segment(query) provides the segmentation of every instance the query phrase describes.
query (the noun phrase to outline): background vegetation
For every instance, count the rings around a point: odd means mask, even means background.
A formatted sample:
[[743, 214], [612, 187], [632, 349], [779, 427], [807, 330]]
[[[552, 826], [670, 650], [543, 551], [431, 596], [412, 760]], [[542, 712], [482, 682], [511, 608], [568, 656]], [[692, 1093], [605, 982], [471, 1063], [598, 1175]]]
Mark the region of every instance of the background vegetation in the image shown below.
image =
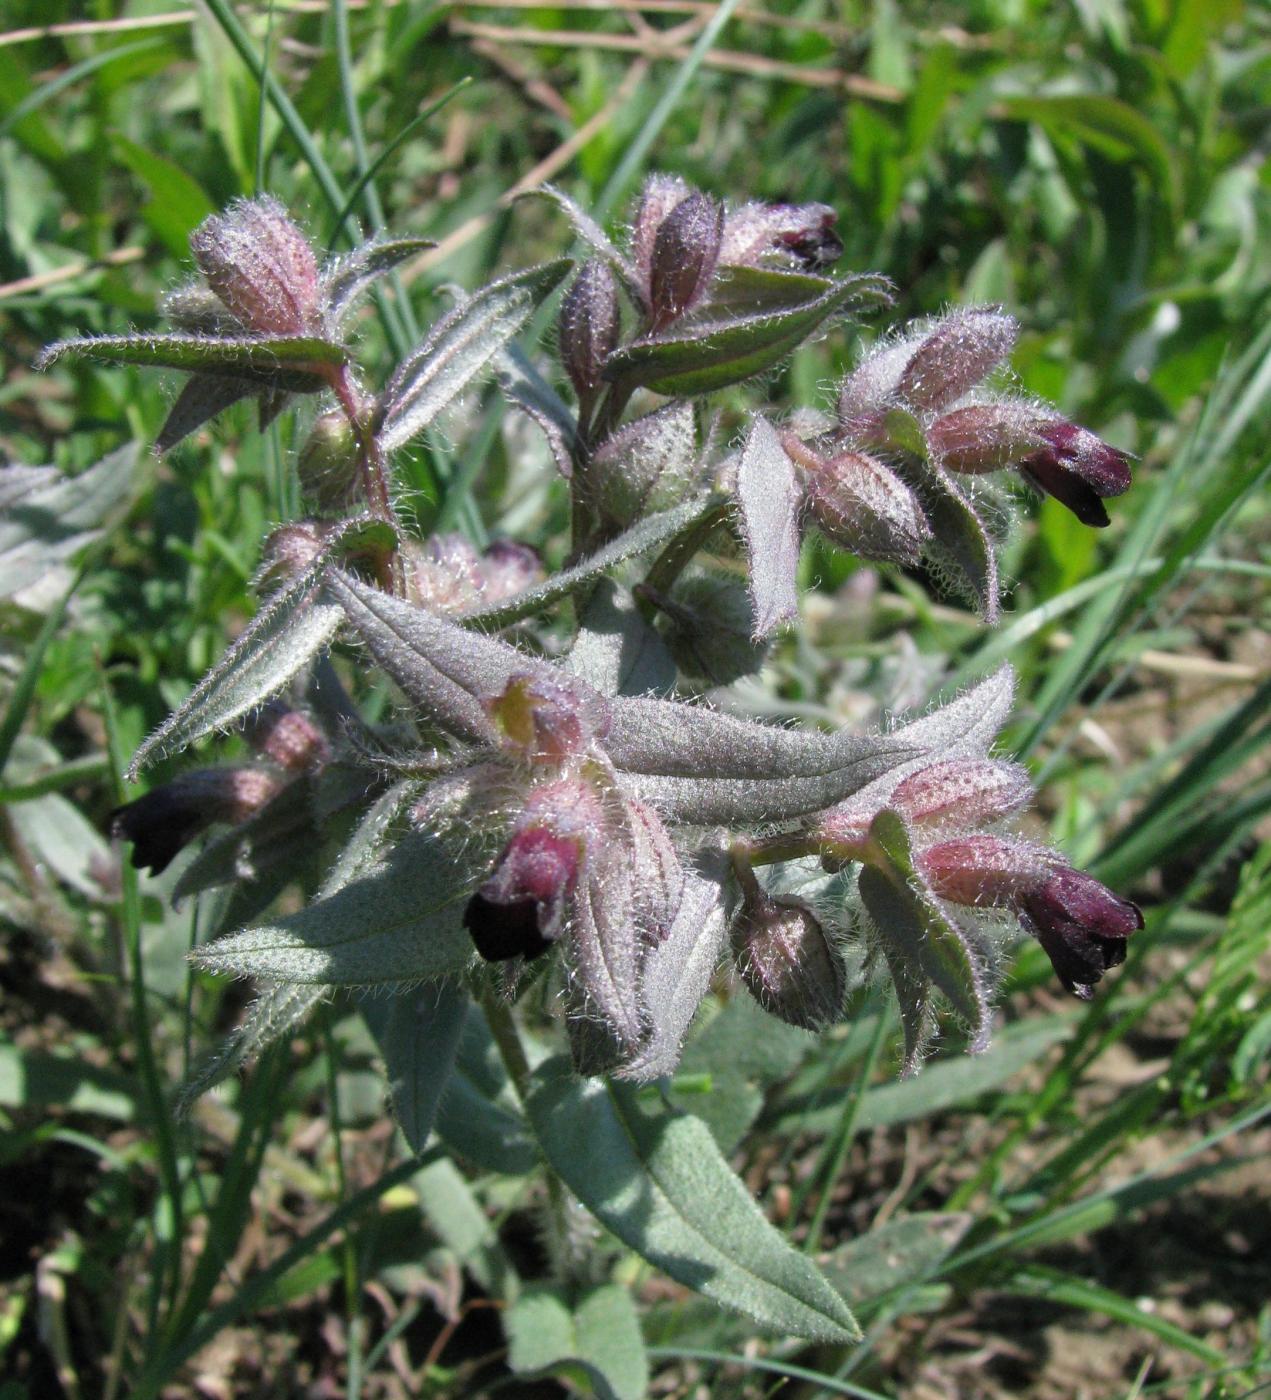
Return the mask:
[[[0, 40], [0, 454], [76, 472], [124, 448], [88, 491], [66, 493], [32, 579], [29, 524], [0, 524], [0, 821], [0, 986], [0, 1395], [388, 1396], [558, 1393], [561, 1384], [631, 1393], [679, 1395], [1242, 1396], [1271, 1384], [1271, 1195], [1267, 1188], [1271, 886], [1267, 604], [1271, 395], [1270, 15], [1236, 0], [715, 5], [665, 0], [549, 7], [303, 0], [244, 6], [8, 0]], [[360, 1022], [336, 1009], [175, 1124], [168, 1103], [191, 1058], [240, 1013], [243, 990], [190, 976], [183, 955], [218, 915], [124, 869], [101, 835], [126, 759], [249, 618], [259, 537], [296, 508], [286, 420], [264, 437], [232, 416], [163, 463], [147, 453], [173, 393], [168, 375], [88, 367], [33, 374], [35, 352], [60, 335], [156, 324], [156, 298], [185, 274], [190, 228], [234, 196], [268, 188], [337, 249], [357, 226], [440, 239], [364, 322], [366, 356], [405, 344], [447, 304], [442, 288], [547, 257], [569, 236], [551, 206], [510, 196], [549, 177], [611, 219], [653, 166], [724, 196], [823, 201], [839, 208], [845, 268], [883, 270], [899, 287], [898, 318], [965, 302], [1003, 301], [1026, 326], [1014, 366], [1024, 385], [1139, 457], [1135, 486], [1097, 537], [1046, 501], [1011, 554], [1007, 623], [992, 634], [914, 577], [875, 573], [810, 548], [807, 625], [780, 650], [757, 708], [840, 723], [872, 718], [1009, 656], [1023, 676], [1014, 746], [1044, 783], [1042, 822], [1076, 862], [1144, 904], [1149, 926], [1088, 1008], [1060, 998], [1039, 949], [1024, 949], [1006, 987], [995, 1050], [970, 1062], [949, 1042], [918, 1080], [895, 1082], [892, 1011], [871, 1001], [839, 1034], [767, 1045], [732, 1003], [701, 1031], [737, 1046], [729, 1082], [682, 1069], [676, 1101], [707, 1118], [773, 1221], [822, 1257], [867, 1327], [865, 1344], [843, 1352], [775, 1340], [621, 1260], [609, 1275], [635, 1298], [648, 1349], [618, 1320], [566, 1309], [536, 1285], [544, 1270], [524, 1162], [404, 1158]], [[534, 442], [490, 393], [410, 462], [412, 502], [423, 525], [514, 534], [560, 554], [562, 519]], [[852, 347], [839, 333], [801, 352], [761, 390], [776, 403], [818, 403]], [[725, 432], [752, 394], [721, 395]]]

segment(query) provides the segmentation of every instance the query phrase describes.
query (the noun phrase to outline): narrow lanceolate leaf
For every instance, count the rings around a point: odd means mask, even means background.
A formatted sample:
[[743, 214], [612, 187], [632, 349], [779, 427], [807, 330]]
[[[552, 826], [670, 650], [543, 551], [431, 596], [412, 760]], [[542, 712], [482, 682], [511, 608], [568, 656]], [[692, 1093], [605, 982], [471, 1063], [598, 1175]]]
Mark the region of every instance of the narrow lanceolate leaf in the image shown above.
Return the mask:
[[343, 618], [341, 608], [320, 596], [321, 564], [316, 564], [276, 592], [214, 668], [198, 684], [184, 703], [140, 746], [127, 772], [130, 782], [150, 762], [174, 752], [211, 733], [224, 730], [280, 691], [302, 668], [329, 645]]
[[994, 740], [1009, 718], [1015, 697], [1015, 675], [1010, 665], [1003, 665], [995, 672], [954, 699], [927, 714], [900, 727], [892, 737], [941, 759], [981, 756], [987, 753]]
[[412, 256], [436, 245], [432, 240], [412, 238], [367, 243], [323, 268], [321, 291], [325, 312], [331, 324], [338, 326], [360, 297], [375, 281]]
[[781, 623], [797, 618], [798, 596], [796, 581], [801, 539], [799, 521], [802, 493], [793, 464], [784, 450], [774, 429], [761, 416], [754, 419], [739, 461], [737, 476], [737, 493], [749, 563], [748, 580], [753, 616], [753, 637], [759, 641]]
[[836, 285], [834, 279], [803, 273], [752, 266], [719, 266], [700, 319], [722, 319], [723, 313], [739, 315], [787, 310], [804, 306], [833, 291]]
[[725, 857], [715, 852], [708, 865], [686, 871], [680, 902], [667, 936], [647, 953], [641, 974], [641, 995], [648, 1029], [638, 1054], [619, 1071], [622, 1077], [643, 1083], [673, 1073], [678, 1063], [684, 1038], [706, 991], [722, 954], [726, 933], [726, 916], [724, 895]]
[[673, 334], [640, 340], [615, 352], [605, 363], [604, 378], [651, 389], [671, 397], [686, 397], [711, 392], [763, 372], [775, 365], [819, 328], [826, 319], [855, 307], [886, 301], [884, 279], [864, 276], [838, 283], [813, 301], [775, 311], [694, 322]]
[[544, 185], [541, 189], [530, 191], [524, 197], [539, 196], [548, 198], [566, 213], [578, 237], [588, 244], [592, 251], [613, 269], [636, 306], [641, 306], [643, 302], [635, 269], [621, 254], [598, 223], [567, 195], [553, 186]]
[[567, 1300], [556, 1289], [541, 1285], [527, 1289], [502, 1316], [509, 1345], [508, 1361], [513, 1372], [528, 1379], [555, 1374], [585, 1380], [587, 1391], [603, 1400], [643, 1400], [648, 1392], [648, 1365], [633, 1296], [628, 1289], [617, 1284], [605, 1284], [585, 1291], [580, 1298]]
[[430, 837], [410, 835], [380, 864], [325, 899], [318, 900], [301, 911], [219, 939], [196, 952], [195, 962], [211, 971], [274, 982], [336, 986], [376, 986], [441, 980], [461, 973], [475, 957], [472, 943], [461, 922], [473, 876], [464, 864]]
[[385, 1063], [394, 1115], [410, 1148], [418, 1155], [426, 1146], [452, 1066], [470, 1004], [470, 996], [462, 986], [450, 982], [396, 992], [388, 997], [371, 992], [362, 994], [360, 1007]]
[[577, 447], [577, 424], [573, 412], [515, 344], [506, 346], [496, 360], [496, 372], [499, 385], [506, 396], [535, 422], [544, 434], [556, 465], [562, 476], [568, 479], [572, 476], [574, 458]]
[[810, 730], [787, 730], [681, 704], [639, 697], [614, 701], [612, 723], [604, 743], [611, 759], [624, 776], [632, 792], [668, 819], [697, 824], [783, 820], [839, 803], [914, 754], [915, 750], [902, 738], [859, 738], [843, 732], [833, 736]]
[[906, 963], [920, 967], [923, 975], [944, 994], [972, 1033], [971, 1052], [982, 1050], [988, 1045], [990, 1008], [987, 972], [973, 943], [929, 892], [914, 863], [909, 836], [900, 815], [884, 809], [871, 824], [870, 841], [884, 855], [886, 860], [861, 872], [860, 894], [883, 942], [901, 950]]
[[329, 370], [345, 365], [349, 356], [342, 346], [318, 337], [292, 336], [259, 336], [217, 337], [188, 334], [171, 334], [150, 336], [105, 336], [63, 340], [48, 347], [37, 360], [37, 368], [45, 368], [67, 355], [110, 362], [169, 368], [246, 380], [296, 392], [318, 392], [329, 383]]
[[386, 452], [401, 446], [430, 425], [442, 410], [494, 361], [506, 343], [521, 330], [535, 307], [562, 281], [572, 265], [570, 259], [559, 259], [493, 283], [460, 304], [434, 326], [420, 347], [398, 368], [381, 397], [382, 425], [379, 442]]
[[498, 630], [521, 618], [534, 615], [579, 589], [585, 587], [622, 562], [665, 544], [723, 507], [727, 498], [711, 493], [706, 493], [667, 510], [648, 515], [594, 553], [571, 568], [554, 575], [541, 585], [500, 602], [475, 608], [460, 617], [463, 625], [490, 631]]
[[259, 393], [260, 386], [248, 380], [209, 374], [191, 376], [180, 391], [155, 441], [156, 452], [165, 453], [218, 414], [239, 401]]
[[999, 580], [995, 547], [982, 519], [967, 498], [943, 469], [929, 464], [907, 476], [931, 527], [931, 535], [924, 545], [924, 554], [938, 581], [976, 606], [988, 624], [998, 620]]
[[695, 1118], [658, 1106], [643, 1107], [633, 1089], [574, 1077], [567, 1059], [559, 1057], [537, 1067], [526, 1107], [544, 1155], [572, 1192], [622, 1242], [672, 1278], [778, 1332], [835, 1343], [858, 1341], [861, 1334], [849, 1309], [807, 1256], [795, 1250], [761, 1214], [750, 1194], [721, 1155], [707, 1127]]

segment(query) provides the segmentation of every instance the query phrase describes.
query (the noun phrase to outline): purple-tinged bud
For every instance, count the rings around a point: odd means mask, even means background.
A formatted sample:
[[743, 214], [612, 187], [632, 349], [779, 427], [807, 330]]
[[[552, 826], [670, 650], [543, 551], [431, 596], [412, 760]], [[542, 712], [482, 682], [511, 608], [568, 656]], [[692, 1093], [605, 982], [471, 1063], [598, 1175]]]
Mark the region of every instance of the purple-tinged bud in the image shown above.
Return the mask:
[[258, 768], [227, 768], [191, 771], [112, 812], [110, 820], [111, 835], [133, 843], [131, 862], [135, 869], [149, 868], [152, 874], [159, 875], [191, 840], [215, 823], [239, 824], [261, 809], [280, 789], [278, 778]]
[[561, 779], [533, 790], [490, 877], [470, 899], [463, 918], [480, 955], [488, 961], [504, 961], [517, 956], [532, 958], [546, 951], [562, 935], [568, 918], [568, 906], [583, 866], [587, 843], [602, 832], [605, 814], [596, 790], [577, 779]]
[[317, 521], [298, 521], [279, 527], [266, 538], [262, 552], [260, 581], [265, 587], [283, 584], [305, 572], [322, 554], [330, 533], [330, 528]]
[[723, 208], [718, 202], [703, 194], [693, 193], [677, 205], [662, 222], [655, 239], [650, 276], [651, 329], [660, 330], [686, 313], [703, 298], [714, 274], [717, 262], [723, 225]]
[[954, 312], [938, 321], [922, 341], [902, 371], [897, 386], [897, 393], [916, 409], [937, 410], [963, 396], [1009, 356], [1018, 335], [1018, 324], [1013, 318], [997, 311], [972, 309]]
[[559, 320], [559, 356], [581, 401], [589, 398], [601, 384], [605, 360], [617, 346], [620, 327], [616, 279], [606, 262], [593, 258], [584, 263], [562, 304]]
[[847, 451], [822, 460], [820, 467], [807, 473], [806, 501], [818, 527], [830, 541], [866, 559], [914, 565], [932, 531], [913, 491], [877, 459], [863, 453]]
[[333, 410], [318, 417], [298, 455], [297, 472], [301, 492], [322, 510], [344, 510], [358, 498], [361, 486], [358, 439], [343, 410]]
[[565, 758], [585, 754], [594, 739], [608, 731], [610, 714], [600, 696], [594, 692], [577, 689], [542, 676], [523, 674], [513, 676], [502, 693], [486, 703], [486, 708], [508, 747], [532, 762], [558, 762]]
[[978, 828], [1000, 820], [1024, 808], [1031, 801], [1033, 790], [1026, 769], [1005, 761], [974, 758], [943, 760], [904, 777], [892, 792], [887, 805], [900, 813], [912, 825], [929, 831], [944, 829], [968, 830]]
[[585, 468], [585, 481], [589, 501], [605, 520], [624, 527], [650, 511], [666, 509], [678, 503], [691, 489], [697, 468], [695, 415], [691, 403], [680, 399], [624, 425], [600, 443]]
[[808, 271], [816, 271], [833, 263], [842, 255], [843, 245], [834, 229], [838, 214], [830, 206], [814, 203], [800, 205], [749, 203], [726, 213], [719, 256], [719, 264], [731, 266], [758, 266], [767, 260], [796, 265]]
[[648, 311], [654, 248], [658, 232], [667, 215], [691, 193], [690, 188], [682, 178], [672, 175], [655, 174], [650, 176], [643, 187], [631, 233], [631, 253], [640, 287], [644, 294]]
[[223, 214], [209, 216], [190, 236], [191, 250], [208, 283], [234, 317], [247, 329], [264, 334], [299, 335], [315, 330], [320, 324], [319, 274], [313, 251], [302, 232], [273, 198], [235, 201]]
[[731, 936], [735, 964], [744, 984], [765, 1011], [796, 1027], [815, 1031], [841, 1018], [846, 979], [843, 961], [809, 906], [794, 898], [773, 898], [761, 890], [748, 894], [732, 925]]
[[481, 557], [478, 570], [483, 602], [490, 604], [512, 597], [543, 581], [545, 573], [540, 557], [532, 547], [509, 539], [497, 539], [490, 544]]
[[1005, 838], [989, 833], [977, 833], [940, 842], [921, 852], [917, 864], [933, 893], [954, 903], [971, 906], [1015, 905], [1023, 894], [1044, 882], [1055, 869], [1057, 857], [1045, 848], [1028, 842]]
[[951, 410], [935, 420], [927, 430], [928, 445], [934, 458], [947, 470], [964, 474], [981, 474], [999, 470], [1019, 461], [1046, 444], [1039, 431], [1038, 413], [1028, 403], [1008, 402], [975, 404]]
[[1132, 484], [1128, 455], [1112, 447], [1084, 428], [1060, 418], [1038, 420], [1037, 431], [1046, 445], [1022, 460], [1019, 465], [1020, 474], [1038, 490], [1055, 498], [1085, 524], [1100, 528], [1109, 525], [1109, 518], [1101, 499], [1121, 495]]
[[246, 728], [247, 740], [257, 752], [287, 770], [299, 772], [325, 764], [332, 754], [327, 737], [307, 714], [289, 707], [280, 701], [270, 701]]
[[1093, 987], [1107, 971], [1125, 961], [1127, 937], [1144, 927], [1142, 913], [1136, 905], [1117, 896], [1090, 875], [1066, 867], [1053, 873], [1041, 886], [1020, 900], [1021, 921], [1037, 936], [1065, 988], [1086, 1001], [1093, 997]]

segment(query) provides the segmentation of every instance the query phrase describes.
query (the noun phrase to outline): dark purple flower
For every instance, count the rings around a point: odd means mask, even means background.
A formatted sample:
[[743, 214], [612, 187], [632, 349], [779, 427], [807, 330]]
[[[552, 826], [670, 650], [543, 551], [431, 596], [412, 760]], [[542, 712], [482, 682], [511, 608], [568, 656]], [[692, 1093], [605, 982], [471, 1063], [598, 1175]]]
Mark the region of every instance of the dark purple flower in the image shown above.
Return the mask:
[[1034, 429], [1047, 445], [1026, 457], [1018, 464], [1021, 475], [1038, 490], [1055, 498], [1087, 525], [1102, 527], [1109, 525], [1109, 518], [1101, 500], [1123, 494], [1132, 483], [1128, 456], [1104, 442], [1088, 430], [1062, 419], [1040, 420]]
[[581, 863], [581, 845], [578, 839], [563, 837], [545, 827], [533, 827], [517, 832], [502, 853], [492, 874], [469, 901], [463, 918], [481, 957], [489, 961], [505, 961], [518, 956], [531, 959], [545, 952], [563, 933], [566, 915], [566, 902], [575, 887]]
[[1120, 965], [1126, 957], [1126, 941], [1131, 934], [1143, 928], [1143, 915], [1136, 905], [1117, 896], [1092, 877], [1069, 867], [1055, 871], [1037, 890], [1023, 896], [1020, 903], [1022, 921], [1036, 934], [1065, 988], [1085, 1001], [1093, 996], [1093, 987], [1110, 968]]
[[133, 843], [131, 862], [135, 869], [149, 868], [152, 874], [159, 875], [191, 840], [215, 823], [239, 824], [261, 808], [279, 789], [278, 779], [260, 768], [227, 768], [191, 771], [112, 812], [110, 819], [110, 834]]

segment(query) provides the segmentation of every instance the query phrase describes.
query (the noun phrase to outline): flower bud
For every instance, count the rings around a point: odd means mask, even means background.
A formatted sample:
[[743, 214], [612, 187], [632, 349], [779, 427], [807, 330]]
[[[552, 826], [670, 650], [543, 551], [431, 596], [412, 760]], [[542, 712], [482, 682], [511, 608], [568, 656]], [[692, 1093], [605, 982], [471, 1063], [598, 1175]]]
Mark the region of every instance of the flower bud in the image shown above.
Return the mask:
[[246, 729], [246, 738], [256, 751], [285, 769], [298, 772], [323, 764], [330, 758], [330, 746], [325, 735], [309, 716], [278, 701], [272, 701], [261, 710]]
[[1038, 431], [1038, 414], [1028, 404], [1013, 402], [975, 404], [951, 410], [935, 420], [928, 429], [928, 443], [934, 458], [947, 470], [964, 474], [980, 474], [999, 470], [1019, 461], [1046, 444]]
[[623, 426], [601, 443], [586, 466], [586, 484], [589, 500], [606, 520], [625, 528], [645, 513], [668, 508], [678, 503], [691, 489], [696, 462], [696, 432], [693, 406], [685, 400], [678, 400]]
[[863, 453], [847, 451], [824, 460], [820, 467], [807, 475], [807, 503], [818, 526], [829, 540], [863, 558], [914, 565], [932, 531], [913, 491], [878, 460]]
[[319, 281], [316, 260], [308, 241], [275, 199], [265, 197], [235, 201], [224, 214], [211, 215], [191, 234], [190, 247], [211, 289], [245, 328], [262, 334], [299, 335], [314, 330], [320, 323]]
[[786, 262], [810, 271], [816, 271], [834, 262], [842, 255], [843, 245], [833, 228], [838, 216], [830, 206], [814, 203], [800, 205], [752, 203], [726, 213], [719, 256], [719, 264], [731, 266], [759, 266], [765, 261]]
[[930, 830], [950, 827], [963, 830], [974, 829], [1000, 820], [1025, 807], [1032, 799], [1032, 786], [1026, 771], [1017, 765], [1004, 761], [974, 758], [963, 758], [937, 762], [908, 775], [893, 790], [887, 805], [899, 812], [913, 826]]
[[545, 575], [541, 559], [534, 549], [522, 543], [507, 539], [498, 539], [491, 542], [482, 555], [477, 569], [483, 602], [491, 604], [516, 595], [543, 581]]
[[659, 330], [677, 319], [699, 302], [705, 294], [715, 271], [722, 233], [723, 208], [718, 202], [703, 194], [693, 193], [674, 207], [659, 227], [654, 243], [649, 289], [653, 330]]
[[619, 334], [619, 309], [616, 282], [608, 264], [595, 257], [584, 263], [562, 304], [559, 320], [559, 347], [561, 360], [581, 401], [587, 398], [601, 385], [604, 362], [617, 345]]
[[897, 386], [898, 394], [915, 409], [937, 410], [959, 398], [983, 379], [1010, 354], [1018, 333], [1018, 324], [1013, 317], [991, 310], [971, 309], [954, 312], [938, 321], [921, 342], [902, 371]]
[[517, 956], [533, 958], [546, 951], [564, 932], [571, 897], [582, 869], [587, 840], [598, 837], [605, 816], [599, 798], [592, 787], [576, 779], [563, 779], [533, 790], [491, 875], [468, 902], [463, 919], [480, 955], [488, 961], [505, 961]]
[[1036, 430], [1046, 445], [1022, 460], [1019, 465], [1020, 474], [1038, 490], [1055, 498], [1085, 524], [1097, 527], [1107, 526], [1110, 521], [1101, 499], [1121, 495], [1131, 484], [1129, 457], [1084, 428], [1060, 418], [1040, 418]]
[[609, 714], [601, 697], [594, 692], [576, 689], [540, 675], [523, 674], [511, 677], [503, 693], [486, 703], [486, 708], [508, 747], [533, 762], [559, 761], [567, 757], [582, 755], [596, 738], [608, 730]]
[[645, 311], [649, 310], [649, 293], [655, 244], [658, 232], [667, 215], [690, 194], [690, 188], [680, 176], [655, 174], [647, 179], [643, 187], [631, 233], [631, 252], [639, 285], [645, 296]]
[[1125, 961], [1127, 937], [1143, 928], [1143, 916], [1136, 905], [1117, 896], [1088, 874], [1065, 867], [1052, 874], [1039, 888], [1021, 898], [1021, 919], [1036, 934], [1065, 988], [1085, 1001], [1093, 997], [1093, 987], [1107, 971]]
[[301, 492], [322, 510], [338, 511], [346, 508], [357, 498], [360, 488], [358, 439], [347, 416], [340, 410], [332, 410], [315, 421], [298, 457], [297, 470]]
[[111, 835], [133, 843], [131, 863], [137, 869], [149, 867], [152, 874], [160, 874], [192, 839], [215, 823], [239, 824], [261, 809], [281, 787], [276, 777], [258, 768], [226, 768], [191, 771], [115, 810], [110, 817]]
[[266, 538], [263, 549], [260, 576], [262, 584], [269, 586], [281, 585], [300, 575], [322, 555], [329, 533], [328, 527], [316, 521], [298, 521], [279, 527]]
[[760, 890], [748, 894], [734, 921], [731, 933], [735, 965], [746, 987], [766, 1011], [789, 1024], [815, 1031], [840, 1018], [846, 983], [844, 963], [810, 907], [795, 898], [774, 898]]
[[929, 847], [918, 857], [918, 866], [934, 894], [954, 903], [971, 906], [1013, 905], [1026, 892], [1044, 882], [1054, 869], [1057, 858], [1044, 847], [987, 833], [978, 833], [951, 839]]

